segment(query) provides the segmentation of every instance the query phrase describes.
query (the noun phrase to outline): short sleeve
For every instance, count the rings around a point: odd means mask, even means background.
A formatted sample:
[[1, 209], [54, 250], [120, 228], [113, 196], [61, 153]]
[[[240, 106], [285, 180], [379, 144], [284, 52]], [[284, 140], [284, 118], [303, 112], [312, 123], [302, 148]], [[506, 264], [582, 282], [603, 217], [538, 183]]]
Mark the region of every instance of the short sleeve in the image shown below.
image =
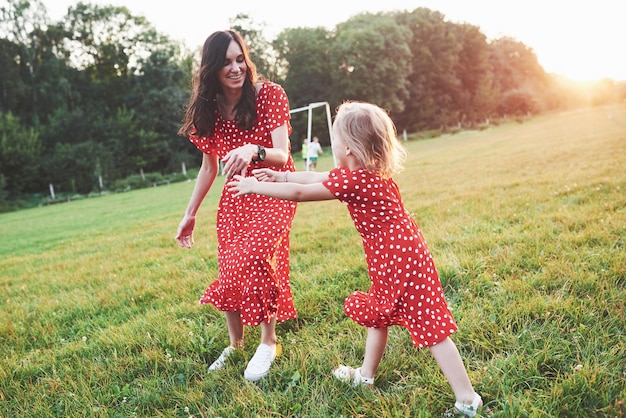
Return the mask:
[[353, 195], [353, 182], [350, 181], [350, 171], [343, 167], [339, 167], [329, 171], [329, 175], [327, 180], [322, 184], [338, 199], [345, 202], [350, 200], [350, 196]]
[[[266, 83], [260, 94], [261, 107], [263, 114], [267, 131], [270, 132], [283, 125], [290, 122], [290, 108], [288, 98], [286, 93], [280, 85], [273, 83]], [[291, 126], [289, 123], [289, 134], [291, 134]]]
[[202, 152], [206, 154], [217, 155], [217, 144], [215, 138], [215, 134], [210, 137], [204, 136], [199, 136], [196, 134], [189, 135], [189, 140]]

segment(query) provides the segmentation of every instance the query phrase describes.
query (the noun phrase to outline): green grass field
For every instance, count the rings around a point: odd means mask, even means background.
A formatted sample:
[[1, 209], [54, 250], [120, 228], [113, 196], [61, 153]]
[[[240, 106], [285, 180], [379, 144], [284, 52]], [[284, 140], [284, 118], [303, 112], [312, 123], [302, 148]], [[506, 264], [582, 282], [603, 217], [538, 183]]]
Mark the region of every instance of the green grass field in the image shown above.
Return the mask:
[[[372, 390], [351, 388], [333, 379], [331, 369], [339, 363], [358, 365], [364, 352], [365, 330], [344, 317], [342, 301], [353, 290], [368, 290], [369, 283], [361, 243], [344, 206], [337, 201], [300, 203], [291, 235], [292, 286], [299, 318], [277, 326], [284, 353], [276, 360], [269, 377], [256, 384], [243, 380], [243, 372], [259, 341], [259, 328], [246, 328], [247, 346], [222, 372], [209, 375], [205, 370], [229, 340], [222, 313], [197, 303], [207, 284], [217, 277], [215, 217], [221, 177], [200, 209], [193, 250], [181, 250], [173, 239], [194, 183], [188, 182], [4, 214], [0, 218], [0, 417], [438, 417], [455, 403], [451, 390], [428, 351], [413, 348], [406, 329], [391, 328], [389, 343]], [[540, 116], [521, 124], [506, 124], [486, 130], [406, 143], [410, 153], [405, 170], [395, 178], [434, 255], [449, 304], [461, 330], [452, 336], [465, 360], [472, 381], [495, 417], [622, 417], [626, 415], [626, 105]], [[320, 169], [330, 169], [333, 160], [327, 151], [320, 160]]]

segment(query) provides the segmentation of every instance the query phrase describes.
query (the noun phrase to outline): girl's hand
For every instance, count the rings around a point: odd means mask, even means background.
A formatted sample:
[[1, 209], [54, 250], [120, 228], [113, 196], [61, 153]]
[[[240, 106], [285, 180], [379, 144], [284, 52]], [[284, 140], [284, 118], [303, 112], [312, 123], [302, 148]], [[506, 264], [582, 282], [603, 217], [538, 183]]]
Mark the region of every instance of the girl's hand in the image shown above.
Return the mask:
[[283, 182], [285, 174], [284, 172], [275, 171], [271, 169], [267, 168], [260, 168], [252, 171], [252, 173], [257, 180], [263, 182]]
[[224, 163], [223, 171], [226, 175], [228, 180], [232, 179], [234, 175], [244, 175], [253, 158], [257, 155], [258, 149], [257, 145], [251, 144], [247, 144], [234, 149], [227, 153], [225, 157], [222, 160]]
[[235, 175], [233, 179], [227, 183], [228, 191], [235, 194], [235, 196], [239, 196], [254, 193], [253, 189], [256, 184], [258, 184], [258, 180], [254, 177], [244, 177], [240, 175]]
[[179, 225], [176, 237], [175, 238], [179, 244], [183, 248], [191, 248], [194, 242], [193, 236], [193, 232], [195, 224], [195, 216], [185, 215]]

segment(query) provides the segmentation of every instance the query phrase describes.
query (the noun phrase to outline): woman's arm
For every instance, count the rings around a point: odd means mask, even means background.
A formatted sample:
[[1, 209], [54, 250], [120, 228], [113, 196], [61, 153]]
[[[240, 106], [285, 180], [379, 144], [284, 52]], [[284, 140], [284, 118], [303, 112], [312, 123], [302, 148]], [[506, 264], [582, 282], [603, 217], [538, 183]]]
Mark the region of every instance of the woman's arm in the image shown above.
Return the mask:
[[193, 232], [195, 224], [195, 220], [196, 214], [201, 204], [212, 185], [217, 175], [219, 168], [217, 157], [216, 155], [203, 154], [202, 164], [197, 177], [195, 185], [183, 218], [180, 223], [178, 229], [177, 234], [175, 238], [181, 247], [190, 248], [193, 243]]
[[202, 162], [191, 197], [186, 210], [184, 214], [191, 216], [195, 216], [201, 204], [212, 185], [219, 171], [219, 167], [216, 155], [203, 154]]
[[288, 124], [286, 123], [272, 131], [271, 135], [272, 139], [273, 148], [265, 148], [266, 156], [264, 162], [269, 165], [280, 168], [286, 164], [289, 156], [289, 147]]
[[[243, 175], [250, 164], [258, 155], [258, 144], [247, 144], [234, 149], [227, 153], [223, 160], [224, 164], [224, 171], [229, 179], [234, 175], [239, 174]], [[283, 167], [288, 159], [289, 149], [288, 124], [285, 123], [271, 132], [273, 148], [265, 148], [266, 156], [263, 163], [276, 167]]]

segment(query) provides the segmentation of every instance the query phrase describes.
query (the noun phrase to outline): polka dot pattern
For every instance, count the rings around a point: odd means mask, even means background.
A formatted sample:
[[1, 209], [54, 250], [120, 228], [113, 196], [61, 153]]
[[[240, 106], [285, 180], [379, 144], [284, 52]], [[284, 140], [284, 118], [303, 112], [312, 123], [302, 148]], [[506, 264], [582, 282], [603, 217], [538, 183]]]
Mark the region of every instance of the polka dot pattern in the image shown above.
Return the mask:
[[[296, 208], [296, 203], [258, 195], [236, 197], [223, 188], [219, 203], [217, 217], [218, 259], [218, 277], [206, 290], [200, 300], [201, 304], [212, 304], [221, 311], [240, 311], [243, 325], [255, 326], [275, 315], [278, 323], [297, 316], [290, 287], [289, 236]], [[268, 148], [272, 148], [271, 131], [290, 121], [288, 98], [281, 86], [271, 83], [265, 83], [257, 96], [257, 121], [251, 130], [243, 130], [230, 120], [225, 120], [218, 114], [215, 133], [210, 137], [190, 136], [190, 140], [204, 153], [215, 154], [220, 158], [233, 149], [245, 144], [258, 144]], [[295, 171], [293, 160], [290, 156], [288, 162], [279, 170], [284, 171]], [[265, 164], [250, 164], [246, 176], [251, 175], [251, 170]]]
[[344, 313], [361, 326], [378, 328], [399, 325], [408, 329], [415, 347], [432, 346], [457, 330], [457, 326], [445, 300], [437, 271], [425, 240], [415, 221], [404, 207], [398, 187], [392, 179], [383, 179], [364, 170], [350, 171], [342, 166], [331, 171], [325, 186], [336, 198], [346, 204], [356, 228], [362, 238], [371, 283], [368, 294], [357, 290], [344, 300]]

